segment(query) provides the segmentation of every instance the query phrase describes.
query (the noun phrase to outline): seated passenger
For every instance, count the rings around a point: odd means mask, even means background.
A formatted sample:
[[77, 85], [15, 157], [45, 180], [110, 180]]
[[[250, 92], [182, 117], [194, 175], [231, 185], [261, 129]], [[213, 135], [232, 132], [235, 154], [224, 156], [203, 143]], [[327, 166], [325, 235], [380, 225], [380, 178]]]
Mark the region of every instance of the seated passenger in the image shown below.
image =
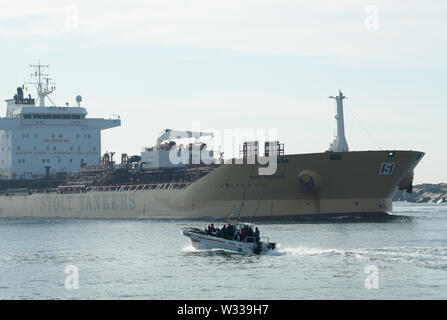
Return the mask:
[[222, 237], [225, 238], [226, 238], [228, 230], [227, 226], [225, 225], [224, 225], [221, 230], [222, 232]]
[[236, 234], [234, 238], [235, 240], [240, 242], [241, 241], [241, 237], [239, 229], [236, 233]]
[[254, 234], [251, 226], [249, 227], [248, 227], [246, 232], [247, 242], [254, 242]]
[[228, 229], [227, 233], [228, 239], [233, 239], [235, 235], [234, 228], [230, 226]]
[[234, 226], [230, 224], [229, 226], [230, 228], [230, 236], [233, 237], [234, 237], [235, 230]]
[[249, 230], [249, 234], [252, 238], [254, 236], [254, 232], [251, 226], [250, 226]]
[[241, 232], [241, 236], [240, 237], [241, 241], [245, 241], [244, 240], [246, 236], [246, 230], [248, 230], [244, 227]]

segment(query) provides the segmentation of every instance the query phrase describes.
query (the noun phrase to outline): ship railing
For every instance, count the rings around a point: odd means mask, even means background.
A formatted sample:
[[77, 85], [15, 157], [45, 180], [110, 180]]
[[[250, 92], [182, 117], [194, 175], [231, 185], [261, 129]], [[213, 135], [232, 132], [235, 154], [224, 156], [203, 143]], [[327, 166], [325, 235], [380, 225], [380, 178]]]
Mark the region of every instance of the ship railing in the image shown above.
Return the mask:
[[190, 182], [178, 182], [176, 183], [154, 183], [150, 184], [120, 185], [99, 186], [95, 186], [87, 185], [82, 183], [59, 186], [56, 188], [34, 189], [30, 189], [29, 192], [30, 194], [39, 193], [50, 193], [71, 194], [91, 192], [108, 192], [115, 191], [113, 192], [136, 191], [157, 190], [161, 190], [184, 189], [192, 183]]
[[100, 191], [98, 192], [107, 191], [116, 191], [120, 192], [127, 191], [134, 191], [157, 190], [180, 189], [187, 187], [191, 183], [164, 183], [162, 184], [139, 184], [135, 185], [103, 186], [90, 186], [85, 189], [87, 192], [92, 191]]

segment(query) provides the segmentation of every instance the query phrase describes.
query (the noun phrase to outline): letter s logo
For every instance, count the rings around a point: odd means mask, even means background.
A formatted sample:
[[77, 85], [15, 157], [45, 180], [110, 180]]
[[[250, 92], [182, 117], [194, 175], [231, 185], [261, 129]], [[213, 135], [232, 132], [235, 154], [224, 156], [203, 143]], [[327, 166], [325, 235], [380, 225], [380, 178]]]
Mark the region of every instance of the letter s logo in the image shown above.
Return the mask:
[[379, 171], [379, 175], [390, 175], [392, 174], [394, 170], [395, 164], [394, 162], [390, 163], [382, 163]]

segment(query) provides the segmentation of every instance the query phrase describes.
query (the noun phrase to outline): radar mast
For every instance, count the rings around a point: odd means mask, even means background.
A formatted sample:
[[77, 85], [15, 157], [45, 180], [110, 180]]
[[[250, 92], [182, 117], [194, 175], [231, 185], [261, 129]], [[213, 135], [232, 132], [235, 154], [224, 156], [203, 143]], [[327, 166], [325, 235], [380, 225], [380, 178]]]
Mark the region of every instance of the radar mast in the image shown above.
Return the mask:
[[[42, 65], [40, 62], [36, 65], [30, 65], [31, 68], [34, 68], [35, 72], [31, 74], [32, 81], [25, 83], [28, 84], [33, 84], [36, 88], [38, 96], [40, 106], [43, 107], [45, 106], [45, 98], [55, 90], [55, 83], [51, 82], [52, 78], [49, 78], [49, 74], [43, 73], [44, 69], [49, 68], [49, 65]], [[52, 102], [49, 96], [48, 99]], [[51, 88], [50, 85], [54, 85]]]
[[350, 151], [346, 140], [344, 126], [343, 102], [343, 100], [347, 98], [342, 93], [339, 89], [339, 95], [334, 97], [333, 95], [328, 98], [335, 99], [337, 104], [337, 113], [335, 117], [337, 124], [337, 134], [334, 140], [331, 144], [329, 150], [329, 151], [338, 152]]

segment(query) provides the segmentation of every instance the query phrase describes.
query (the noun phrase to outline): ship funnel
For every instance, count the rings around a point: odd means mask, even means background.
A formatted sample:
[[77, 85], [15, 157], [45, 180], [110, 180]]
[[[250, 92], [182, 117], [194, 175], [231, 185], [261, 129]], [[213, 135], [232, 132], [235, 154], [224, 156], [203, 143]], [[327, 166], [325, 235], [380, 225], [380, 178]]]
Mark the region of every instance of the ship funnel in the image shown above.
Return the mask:
[[22, 101], [24, 96], [23, 93], [23, 89], [20, 87], [18, 87], [17, 90], [17, 97], [19, 101]]
[[335, 117], [337, 124], [337, 134], [334, 140], [330, 145], [329, 151], [338, 152], [350, 151], [346, 140], [344, 126], [343, 103], [343, 99], [347, 99], [342, 93], [339, 89], [339, 95], [335, 96], [330, 96], [329, 99], [335, 99], [337, 104], [337, 112]]

